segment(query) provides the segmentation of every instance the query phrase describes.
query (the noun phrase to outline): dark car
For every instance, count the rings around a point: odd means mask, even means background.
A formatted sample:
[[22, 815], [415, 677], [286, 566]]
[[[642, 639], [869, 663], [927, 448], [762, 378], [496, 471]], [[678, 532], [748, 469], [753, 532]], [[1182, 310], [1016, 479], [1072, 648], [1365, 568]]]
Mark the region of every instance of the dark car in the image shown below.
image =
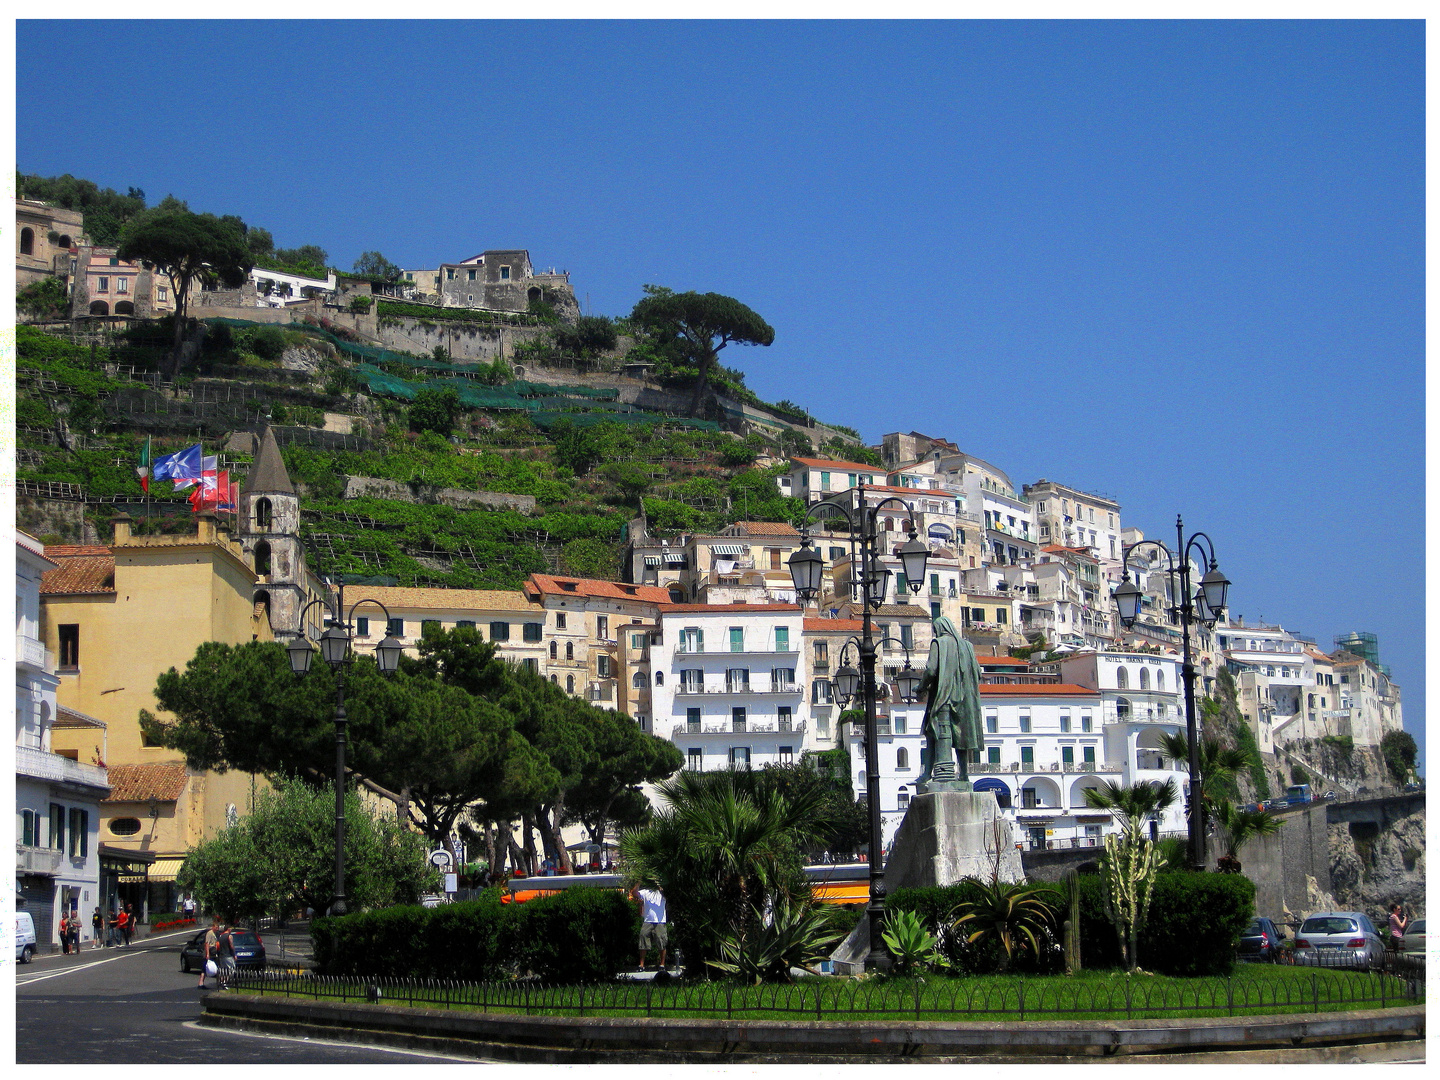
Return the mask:
[[[267, 963], [264, 945], [258, 934], [248, 930], [236, 929], [232, 934], [236, 967], [242, 969], [264, 969]], [[183, 973], [198, 972], [204, 966], [204, 941], [207, 930], [202, 930], [197, 933], [182, 946], [180, 956], [180, 969]]]
[[1237, 958], [1243, 960], [1275, 963], [1279, 960], [1281, 935], [1279, 930], [1273, 921], [1264, 917], [1254, 917], [1240, 938], [1237, 949]]

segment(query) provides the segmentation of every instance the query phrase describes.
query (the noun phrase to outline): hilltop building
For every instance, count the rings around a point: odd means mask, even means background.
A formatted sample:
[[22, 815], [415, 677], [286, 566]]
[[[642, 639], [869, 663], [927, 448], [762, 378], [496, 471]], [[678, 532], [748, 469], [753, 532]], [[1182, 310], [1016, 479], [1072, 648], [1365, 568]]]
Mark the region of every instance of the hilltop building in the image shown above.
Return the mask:
[[31, 200], [15, 199], [16, 227], [16, 289], [21, 289], [49, 277], [58, 277], [66, 280], [68, 290], [76, 273], [79, 248], [87, 245], [81, 213]]

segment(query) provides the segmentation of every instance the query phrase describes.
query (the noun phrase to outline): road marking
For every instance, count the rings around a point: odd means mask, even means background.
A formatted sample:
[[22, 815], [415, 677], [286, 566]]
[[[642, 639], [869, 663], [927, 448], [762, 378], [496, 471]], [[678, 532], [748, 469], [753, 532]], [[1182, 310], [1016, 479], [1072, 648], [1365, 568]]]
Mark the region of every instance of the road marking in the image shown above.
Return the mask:
[[[26, 986], [38, 982], [86, 970], [130, 956], [147, 955], [158, 950], [142, 947], [138, 949], [130, 948], [122, 948], [114, 955], [89, 963], [63, 969], [63, 970], [24, 979], [17, 978], [16, 987]], [[158, 936], [147, 940], [154, 941], [160, 938], [186, 934], [186, 930]]]
[[205, 1025], [193, 1020], [184, 1022], [182, 1026], [204, 1033], [222, 1033], [252, 1038], [292, 1042], [306, 1045], [339, 1048], [355, 1051], [373, 1050], [393, 1054], [403, 1054], [446, 1061], [473, 1063], [495, 1060], [475, 1057], [448, 1055], [418, 1050], [307, 1037], [288, 1036], [223, 1027]]

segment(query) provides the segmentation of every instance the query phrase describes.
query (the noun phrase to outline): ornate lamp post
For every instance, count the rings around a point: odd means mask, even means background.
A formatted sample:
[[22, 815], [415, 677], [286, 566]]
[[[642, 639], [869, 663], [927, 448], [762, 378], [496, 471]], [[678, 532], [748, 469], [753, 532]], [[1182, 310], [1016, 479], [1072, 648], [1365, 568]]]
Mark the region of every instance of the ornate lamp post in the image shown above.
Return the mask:
[[[885, 970], [890, 965], [881, 940], [884, 894], [876, 703], [876, 647], [872, 627], [872, 612], [883, 603], [889, 571], [881, 564], [877, 523], [878, 510], [890, 503], [903, 507], [913, 525], [915, 513], [908, 503], [889, 495], [871, 507], [866, 506], [866, 485], [861, 484], [843, 494], [849, 505], [836, 499], [818, 502], [807, 510], [802, 528], [802, 546], [787, 561], [802, 608], [820, 594], [825, 561], [811, 546], [808, 523], [815, 514], [843, 518], [849, 525], [852, 569], [858, 557], [860, 572], [858, 582], [851, 571], [852, 600], [857, 587], [862, 604], [862, 631], [857, 643], [860, 659], [859, 673], [845, 665], [836, 673], [837, 689], [849, 686], [849, 699], [858, 690], [863, 701], [866, 738], [866, 765], [870, 828], [870, 885], [867, 912], [870, 935], [870, 951], [865, 960], [866, 971]], [[912, 592], [918, 593], [923, 583], [929, 552], [912, 526], [908, 541], [895, 551]]]
[[[1119, 619], [1126, 629], [1132, 628], [1139, 615], [1143, 593], [1129, 578], [1128, 563], [1131, 552], [1140, 547], [1152, 546], [1165, 554], [1173, 602], [1168, 611], [1181, 623], [1183, 658], [1182, 668], [1189, 758], [1190, 794], [1188, 827], [1192, 868], [1203, 872], [1206, 862], [1206, 840], [1204, 828], [1203, 793], [1194, 687], [1196, 675], [1191, 653], [1190, 628], [1197, 623], [1211, 629], [1223, 614], [1230, 582], [1218, 568], [1212, 541], [1204, 532], [1195, 532], [1187, 539], [1184, 534], [1183, 519], [1177, 515], [1177, 549], [1173, 552], [1161, 541], [1143, 540], [1126, 547], [1122, 555], [1123, 581], [1112, 594], [1117, 606]], [[1192, 595], [1191, 590], [1190, 556], [1192, 549], [1199, 553], [1201, 563], [1209, 566]]]
[[[320, 637], [320, 653], [336, 674], [336, 704], [334, 720], [336, 732], [335, 798], [336, 802], [335, 843], [335, 893], [330, 912], [335, 915], [347, 914], [344, 856], [345, 822], [344, 802], [347, 717], [345, 707], [344, 665], [352, 661], [352, 622], [355, 609], [367, 603], [373, 603], [384, 611], [388, 628], [390, 617], [384, 605], [377, 600], [367, 598], [356, 603], [343, 618], [343, 583], [337, 593], [333, 609], [323, 600], [312, 600], [300, 613], [299, 623], [303, 628], [305, 612], [316, 603], [328, 608], [327, 627]], [[291, 668], [298, 676], [308, 673], [315, 650], [301, 630], [287, 647]], [[375, 647], [378, 668], [383, 675], [389, 676], [396, 670], [403, 645], [399, 640], [387, 634]]]

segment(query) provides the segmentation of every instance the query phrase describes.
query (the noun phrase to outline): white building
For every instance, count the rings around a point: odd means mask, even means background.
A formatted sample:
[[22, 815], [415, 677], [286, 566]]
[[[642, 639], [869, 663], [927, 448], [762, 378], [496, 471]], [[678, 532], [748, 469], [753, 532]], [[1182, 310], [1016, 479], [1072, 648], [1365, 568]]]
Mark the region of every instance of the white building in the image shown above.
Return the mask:
[[653, 730], [657, 736], [671, 739], [684, 755], [687, 769], [707, 771], [731, 767], [752, 768], [798, 762], [809, 738], [805, 672], [802, 666], [803, 613], [798, 605], [673, 605], [661, 611], [659, 643], [651, 646]]
[[51, 730], [57, 718], [56, 690], [58, 686], [52, 655], [44, 646], [40, 632], [40, 582], [42, 574], [58, 565], [45, 557], [43, 544], [22, 532], [16, 536], [16, 786], [17, 898], [33, 917], [39, 949], [59, 949], [58, 924], [66, 910], [79, 914], [83, 923], [82, 939], [91, 939], [90, 914], [101, 904], [99, 836], [100, 803], [110, 792], [104, 764], [86, 763], [52, 751]]
[[[1246, 626], [1241, 618], [1216, 627], [1215, 636], [1227, 666], [1235, 679], [1240, 711], [1245, 715], [1262, 753], [1273, 753], [1276, 741], [1287, 742], [1303, 737], [1308, 730], [1306, 703], [1316, 684], [1314, 664], [1305, 643], [1279, 626]], [[1320, 695], [1327, 703], [1316, 712], [1332, 712], [1340, 707], [1331, 700], [1335, 696], [1334, 689], [1322, 689]]]
[[1033, 484], [1024, 486], [1023, 493], [1033, 506], [1038, 528], [1038, 538], [1041, 543], [1090, 548], [1098, 560], [1116, 563], [1121, 559], [1123, 545], [1119, 503], [1112, 498], [1079, 490], [1058, 483], [1042, 479]]
[[336, 277], [334, 271], [327, 268], [327, 276], [322, 279], [267, 268], [255, 267], [250, 271], [250, 277], [255, 289], [256, 306], [278, 308], [328, 293], [333, 293], [336, 288]]

